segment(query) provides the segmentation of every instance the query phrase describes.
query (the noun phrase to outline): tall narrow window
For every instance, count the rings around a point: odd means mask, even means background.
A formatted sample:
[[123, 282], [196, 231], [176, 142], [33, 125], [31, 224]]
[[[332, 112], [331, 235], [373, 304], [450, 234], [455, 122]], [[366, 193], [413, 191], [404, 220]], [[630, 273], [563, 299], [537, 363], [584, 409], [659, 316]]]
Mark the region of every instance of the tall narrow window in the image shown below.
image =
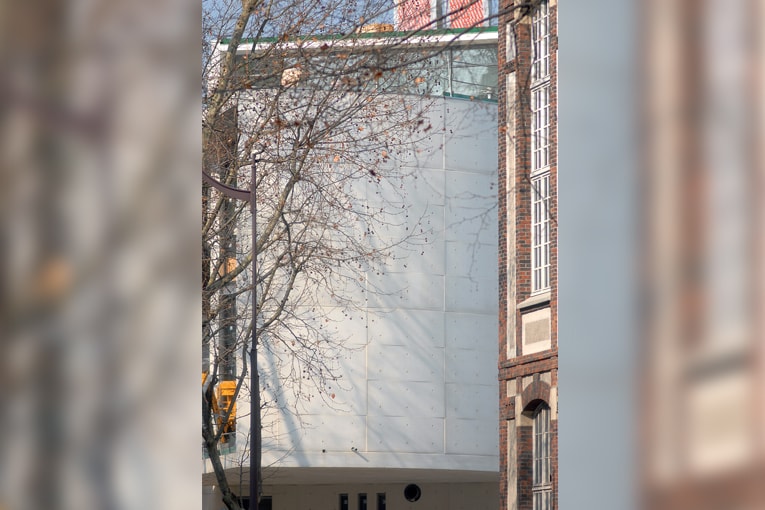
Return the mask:
[[544, 171], [549, 168], [550, 138], [550, 90], [549, 81], [541, 84], [537, 87], [533, 88], [531, 92], [532, 118], [533, 131], [532, 134], [532, 170], [535, 172]]
[[550, 224], [549, 220], [550, 192], [550, 175], [548, 171], [540, 175], [532, 177], [532, 291], [542, 291], [550, 287], [549, 275], [550, 263]]
[[550, 37], [549, 14], [549, 6], [547, 0], [543, 0], [537, 9], [533, 17], [532, 24], [533, 51], [532, 70], [532, 79], [533, 81], [549, 78], [550, 72]]
[[534, 412], [533, 439], [533, 482], [532, 486], [533, 510], [552, 510], [552, 485], [551, 452], [550, 409], [546, 404], [541, 403]]
[[541, 292], [550, 289], [550, 140], [550, 26], [549, 7], [546, 1], [542, 1], [533, 17], [532, 25], [531, 102], [531, 178], [532, 266], [532, 293]]
[[349, 510], [349, 498], [347, 493], [341, 493], [343, 494], [339, 494], [339, 510]]

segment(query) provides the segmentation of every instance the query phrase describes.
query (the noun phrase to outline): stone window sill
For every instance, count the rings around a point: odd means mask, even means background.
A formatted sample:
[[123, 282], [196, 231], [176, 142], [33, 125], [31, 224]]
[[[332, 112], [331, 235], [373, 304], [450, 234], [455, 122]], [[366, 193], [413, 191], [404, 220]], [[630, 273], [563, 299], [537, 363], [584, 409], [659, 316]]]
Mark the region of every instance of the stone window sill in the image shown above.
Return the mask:
[[516, 308], [519, 310], [524, 310], [529, 308], [541, 306], [549, 303], [551, 299], [551, 291], [546, 292], [542, 293], [531, 296], [517, 305]]

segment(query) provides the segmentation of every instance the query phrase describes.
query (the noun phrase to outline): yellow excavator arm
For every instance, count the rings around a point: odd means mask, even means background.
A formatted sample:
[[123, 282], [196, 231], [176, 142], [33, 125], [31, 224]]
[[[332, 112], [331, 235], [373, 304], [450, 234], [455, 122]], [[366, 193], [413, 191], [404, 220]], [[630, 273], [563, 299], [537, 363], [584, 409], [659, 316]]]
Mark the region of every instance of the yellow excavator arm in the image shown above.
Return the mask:
[[[229, 443], [233, 438], [233, 434], [236, 430], [236, 403], [235, 398], [237, 381], [220, 381], [213, 395], [211, 405], [212, 410], [218, 429], [221, 434], [221, 443]], [[202, 386], [206, 381], [208, 376], [208, 372], [202, 372]], [[228, 420], [225, 419], [228, 413]]]

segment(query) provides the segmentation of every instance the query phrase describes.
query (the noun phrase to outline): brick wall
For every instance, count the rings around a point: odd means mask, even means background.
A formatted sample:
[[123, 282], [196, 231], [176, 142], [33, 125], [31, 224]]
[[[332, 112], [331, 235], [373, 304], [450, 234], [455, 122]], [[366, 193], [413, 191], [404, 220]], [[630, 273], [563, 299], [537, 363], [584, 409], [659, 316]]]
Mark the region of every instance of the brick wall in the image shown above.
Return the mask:
[[[516, 307], [531, 295], [531, 142], [530, 67], [532, 55], [530, 13], [521, 7], [514, 9], [512, 1], [502, 1], [498, 44], [499, 62], [499, 226], [499, 320], [498, 343], [499, 354], [500, 478], [500, 509], [532, 510], [532, 461], [533, 431], [531, 413], [541, 399], [551, 407], [553, 496], [553, 508], [557, 508], [558, 466], [557, 415], [558, 359], [557, 346], [557, 34], [557, 0], [549, 2], [551, 33], [550, 121], [551, 135], [550, 162], [550, 236], [551, 234], [550, 302], [536, 305], [535, 309], [550, 307], [551, 349], [531, 354], [522, 354], [521, 311]], [[508, 58], [508, 32], [514, 41], [515, 55]], [[514, 76], [514, 87], [508, 91], [508, 76]], [[541, 382], [542, 373], [550, 383]]]

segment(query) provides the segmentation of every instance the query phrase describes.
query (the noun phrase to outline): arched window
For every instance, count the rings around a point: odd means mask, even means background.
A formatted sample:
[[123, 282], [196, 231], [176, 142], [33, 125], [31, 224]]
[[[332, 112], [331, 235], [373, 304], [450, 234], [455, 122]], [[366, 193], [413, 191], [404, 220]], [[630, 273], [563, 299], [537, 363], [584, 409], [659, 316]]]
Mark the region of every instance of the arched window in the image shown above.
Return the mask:
[[533, 482], [532, 486], [533, 504], [533, 510], [552, 510], [552, 465], [551, 461], [552, 439], [550, 419], [550, 407], [544, 403], [540, 403], [535, 410], [533, 416]]

